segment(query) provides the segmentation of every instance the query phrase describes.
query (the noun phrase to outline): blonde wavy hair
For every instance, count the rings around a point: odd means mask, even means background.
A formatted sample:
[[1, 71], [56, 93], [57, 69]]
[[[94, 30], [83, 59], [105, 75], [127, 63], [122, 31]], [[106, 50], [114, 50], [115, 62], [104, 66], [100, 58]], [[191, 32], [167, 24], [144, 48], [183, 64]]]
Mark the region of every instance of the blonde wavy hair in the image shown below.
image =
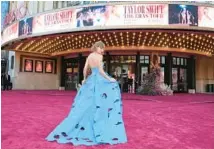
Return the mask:
[[98, 47], [102, 49], [106, 48], [105, 47], [105, 45], [102, 41], [98, 41], [96, 42], [95, 42], [91, 48], [92, 51], [96, 51]]

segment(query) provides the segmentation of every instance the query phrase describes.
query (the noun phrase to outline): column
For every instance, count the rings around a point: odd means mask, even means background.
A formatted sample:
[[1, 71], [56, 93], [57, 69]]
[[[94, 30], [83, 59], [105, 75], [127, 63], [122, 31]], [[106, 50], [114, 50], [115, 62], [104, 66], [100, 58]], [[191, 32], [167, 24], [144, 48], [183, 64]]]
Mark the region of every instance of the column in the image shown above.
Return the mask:
[[65, 87], [65, 74], [66, 70], [64, 69], [66, 69], [64, 56], [61, 56], [61, 70], [60, 74], [61, 72], [60, 86], [61, 87]]
[[172, 54], [170, 53], [168, 53], [166, 57], [166, 67], [165, 82], [166, 84], [171, 86], [172, 88]]
[[188, 58], [187, 63], [187, 80], [188, 86], [187, 84], [188, 89], [196, 89], [196, 82], [195, 67], [195, 56], [190, 56], [192, 57]]
[[136, 58], [135, 71], [135, 79], [136, 83], [135, 86], [135, 92], [138, 87], [139, 87], [140, 83], [140, 52], [137, 52]]
[[78, 67], [79, 71], [79, 75], [78, 73], [79, 77], [78, 75], [79, 81], [78, 81], [81, 85], [81, 81], [83, 80], [83, 72], [84, 66], [84, 62], [82, 54], [79, 54], [78, 59], [78, 65], [79, 69]]

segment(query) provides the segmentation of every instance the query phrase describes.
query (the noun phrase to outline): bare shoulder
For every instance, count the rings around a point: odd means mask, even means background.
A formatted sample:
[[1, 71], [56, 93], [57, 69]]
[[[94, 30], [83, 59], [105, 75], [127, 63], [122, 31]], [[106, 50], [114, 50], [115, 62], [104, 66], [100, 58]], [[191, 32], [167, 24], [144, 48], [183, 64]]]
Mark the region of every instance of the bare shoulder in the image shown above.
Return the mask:
[[87, 59], [91, 59], [93, 57], [93, 53], [90, 53], [87, 58]]
[[94, 53], [90, 53], [92, 54], [89, 54], [88, 58], [93, 59], [102, 59], [104, 57], [102, 55]]
[[88, 56], [88, 58], [93, 56], [93, 53], [90, 53]]
[[97, 54], [97, 59], [98, 61], [102, 61], [103, 60], [103, 56], [99, 54], [98, 56]]

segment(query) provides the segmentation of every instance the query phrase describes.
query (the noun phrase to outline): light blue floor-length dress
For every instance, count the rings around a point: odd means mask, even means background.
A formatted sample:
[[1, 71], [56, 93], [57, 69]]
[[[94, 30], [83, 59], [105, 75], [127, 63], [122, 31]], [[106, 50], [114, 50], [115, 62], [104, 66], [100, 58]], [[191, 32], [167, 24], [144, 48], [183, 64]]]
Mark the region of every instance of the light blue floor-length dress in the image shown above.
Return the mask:
[[87, 145], [110, 144], [114, 144], [123, 143], [127, 142], [127, 138], [123, 120], [122, 115], [122, 106], [121, 95], [119, 86], [117, 82], [111, 82], [103, 77], [99, 72], [99, 69], [96, 67], [92, 69], [92, 74], [87, 78], [86, 82], [82, 85], [77, 94], [75, 98], [70, 112], [66, 118], [47, 136], [46, 140], [51, 141], [56, 141], [59, 143], [71, 143], [74, 145]]

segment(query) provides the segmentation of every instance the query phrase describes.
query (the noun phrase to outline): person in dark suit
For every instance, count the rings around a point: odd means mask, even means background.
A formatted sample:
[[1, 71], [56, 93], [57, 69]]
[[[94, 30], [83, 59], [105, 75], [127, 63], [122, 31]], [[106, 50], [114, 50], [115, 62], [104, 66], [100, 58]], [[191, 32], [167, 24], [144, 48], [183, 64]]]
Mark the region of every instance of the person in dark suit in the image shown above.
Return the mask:
[[125, 69], [122, 69], [121, 78], [121, 91], [124, 92], [128, 92], [128, 74], [127, 74]]
[[5, 82], [5, 74], [3, 72], [1, 75], [1, 89], [4, 90], [5, 84], [4, 86]]
[[7, 90], [9, 90], [9, 86], [11, 86], [11, 79], [10, 75], [6, 73], [3, 78], [4, 82], [3, 85], [4, 83], [4, 87], [3, 91], [4, 90], [6, 89]]

